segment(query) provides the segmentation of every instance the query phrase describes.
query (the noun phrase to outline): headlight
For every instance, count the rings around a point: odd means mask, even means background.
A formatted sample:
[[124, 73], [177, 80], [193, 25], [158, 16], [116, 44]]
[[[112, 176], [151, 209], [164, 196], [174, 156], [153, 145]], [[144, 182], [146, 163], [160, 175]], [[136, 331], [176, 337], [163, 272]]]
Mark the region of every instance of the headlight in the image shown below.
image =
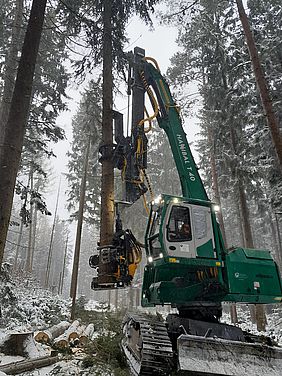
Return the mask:
[[218, 205], [213, 205], [213, 209], [215, 212], [219, 212], [220, 210], [220, 206]]
[[159, 205], [161, 201], [162, 197], [160, 194], [159, 196], [158, 196], [153, 200], [152, 204], [155, 205]]

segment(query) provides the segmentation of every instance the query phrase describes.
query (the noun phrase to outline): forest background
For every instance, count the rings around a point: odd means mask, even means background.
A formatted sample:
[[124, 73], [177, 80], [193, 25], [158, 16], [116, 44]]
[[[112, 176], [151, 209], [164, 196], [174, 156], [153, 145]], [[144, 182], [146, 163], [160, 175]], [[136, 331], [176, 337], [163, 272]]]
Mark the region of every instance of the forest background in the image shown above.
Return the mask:
[[[124, 53], [137, 45], [145, 48], [148, 54], [158, 59], [162, 69], [168, 68], [166, 75], [181, 106], [189, 141], [197, 151], [200, 170], [210, 197], [221, 205], [227, 247], [242, 246], [269, 249], [282, 267], [282, 257], [280, 233], [282, 224], [281, 192], [282, 188], [281, 172], [259, 97], [241, 24], [239, 20], [235, 1], [180, 1], [176, 8], [175, 2], [168, 1], [138, 1], [134, 10], [128, 2], [114, 3], [117, 12], [115, 22], [117, 40], [114, 44], [114, 92], [117, 99], [116, 108], [127, 114], [128, 105], [126, 96], [121, 99], [120, 89], [126, 86], [123, 80]], [[74, 232], [77, 214], [83, 163], [87, 141], [91, 140], [80, 264], [78, 294], [92, 297], [90, 285], [93, 272], [88, 266], [88, 258], [96, 248], [99, 233], [100, 197], [100, 169], [98, 158], [101, 128], [101, 57], [99, 53], [101, 26], [101, 1], [76, 2], [69, 0], [64, 2], [48, 2], [33, 86], [31, 107], [27, 124], [20, 169], [17, 180], [16, 192], [4, 257], [11, 264], [15, 274], [30, 273], [45, 287], [68, 296]], [[281, 130], [282, 58], [281, 5], [278, 0], [247, 1], [248, 13], [263, 68], [269, 87], [273, 104]], [[1, 0], [0, 65], [1, 121], [5, 120], [31, 4], [31, 2]], [[155, 126], [150, 137], [148, 172], [156, 195], [162, 192], [180, 194], [177, 174], [166, 138]], [[126, 225], [142, 240], [147, 215], [140, 202], [128, 210]], [[67, 170], [54, 172], [51, 161], [57, 152], [60, 167], [64, 158], [61, 153], [67, 135], [69, 139]], [[199, 128], [196, 140], [190, 133], [191, 117]], [[157, 34], [145, 31], [159, 22], [163, 25]], [[63, 208], [63, 191], [66, 191], [68, 216]], [[141, 271], [134, 283], [138, 294], [141, 277]], [[118, 182], [120, 178], [118, 171], [115, 175], [117, 199], [119, 194]], [[72, 108], [71, 114], [66, 115], [67, 106]], [[74, 109], [72, 101], [80, 101]], [[176, 44], [170, 48], [176, 34]], [[61, 187], [58, 183], [63, 171]], [[139, 210], [138, 218], [132, 215]], [[158, 5], [152, 18], [152, 10]], [[56, 205], [57, 196], [60, 206]], [[50, 201], [45, 204], [47, 196]]]

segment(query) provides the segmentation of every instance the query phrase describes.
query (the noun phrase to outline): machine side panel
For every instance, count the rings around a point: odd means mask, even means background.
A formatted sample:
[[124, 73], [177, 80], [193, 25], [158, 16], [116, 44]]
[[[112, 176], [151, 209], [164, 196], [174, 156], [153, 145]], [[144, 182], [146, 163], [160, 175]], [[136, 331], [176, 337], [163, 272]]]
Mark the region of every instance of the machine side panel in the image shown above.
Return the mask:
[[277, 266], [267, 251], [253, 250], [246, 250], [239, 248], [230, 252], [226, 257], [226, 270], [228, 278], [229, 292], [234, 297], [235, 293], [237, 296], [237, 301], [242, 301], [246, 298], [247, 302], [250, 299], [255, 302], [268, 301], [268, 303], [272, 303], [282, 301], [281, 280], [277, 270]]

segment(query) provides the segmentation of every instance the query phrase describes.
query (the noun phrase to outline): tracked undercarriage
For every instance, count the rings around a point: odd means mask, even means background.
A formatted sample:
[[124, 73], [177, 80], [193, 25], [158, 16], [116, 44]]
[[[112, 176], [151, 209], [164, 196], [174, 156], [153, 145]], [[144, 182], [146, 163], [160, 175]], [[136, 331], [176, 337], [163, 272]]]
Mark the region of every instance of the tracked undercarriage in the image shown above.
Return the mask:
[[123, 324], [124, 338], [122, 344], [132, 375], [139, 376], [180, 374], [194, 376], [217, 376], [221, 375], [236, 376], [282, 376], [281, 366], [282, 362], [282, 349], [272, 345], [270, 339], [262, 338], [245, 333], [239, 328], [230, 325], [213, 322], [207, 322], [181, 317], [175, 314], [168, 315], [166, 321], [161, 321], [156, 317], [143, 314], [128, 313], [125, 317]]
[[173, 353], [171, 341], [168, 335], [165, 323], [160, 321], [156, 318], [149, 318], [148, 316], [139, 314], [132, 314], [128, 313], [124, 319], [124, 338], [122, 344], [132, 375], [138, 376], [161, 375], [169, 375], [173, 367]]

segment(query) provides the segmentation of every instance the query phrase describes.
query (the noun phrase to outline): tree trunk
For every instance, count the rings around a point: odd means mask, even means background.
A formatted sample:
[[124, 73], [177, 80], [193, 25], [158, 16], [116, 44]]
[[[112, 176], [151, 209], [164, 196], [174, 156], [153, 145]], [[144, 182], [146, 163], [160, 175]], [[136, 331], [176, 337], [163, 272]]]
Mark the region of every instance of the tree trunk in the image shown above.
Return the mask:
[[208, 126], [208, 142], [210, 149], [210, 160], [211, 164], [212, 182], [212, 187], [214, 195], [215, 202], [220, 206], [220, 210], [217, 214], [217, 218], [218, 218], [221, 231], [223, 240], [226, 248], [227, 246], [227, 242], [225, 229], [222, 212], [220, 195], [218, 181], [218, 177], [217, 173], [215, 155], [214, 138], [212, 130], [210, 126]]
[[83, 175], [81, 183], [80, 192], [79, 206], [78, 217], [75, 247], [73, 264], [71, 284], [70, 295], [72, 299], [71, 316], [72, 321], [75, 315], [75, 303], [77, 287], [78, 276], [79, 262], [80, 253], [81, 239], [83, 220], [83, 216], [85, 201], [85, 195], [87, 176], [88, 163], [89, 159], [89, 155], [91, 140], [89, 135], [88, 143], [85, 156], [83, 170]]
[[[104, 25], [103, 36], [103, 98], [102, 121], [102, 156], [100, 160], [102, 164], [101, 197], [100, 241], [100, 246], [104, 246], [111, 245], [113, 240], [114, 226], [114, 168], [112, 158], [113, 145], [112, 106], [113, 98], [112, 89], [113, 85], [112, 66], [112, 27], [111, 23], [112, 11], [112, 4], [111, 0], [104, 0], [103, 21]], [[115, 283], [115, 278], [108, 275], [112, 274], [112, 265], [109, 263], [105, 263], [99, 262], [98, 284], [109, 283], [112, 279]]]
[[37, 217], [38, 211], [35, 206], [32, 222], [32, 228], [33, 228], [32, 232], [32, 236], [31, 253], [31, 272], [33, 269], [34, 254], [35, 250], [36, 234], [37, 230]]
[[231, 303], [230, 308], [231, 323], [232, 322], [234, 324], [238, 323], [238, 317], [237, 312], [236, 303]]
[[242, 223], [243, 223], [241, 216], [240, 205], [238, 201], [237, 193], [236, 192], [235, 199], [235, 206], [237, 223], [239, 230], [240, 242], [243, 246], [245, 241], [244, 238], [244, 234], [243, 227]]
[[[242, 222], [243, 233], [244, 239], [244, 247], [249, 248], [254, 248], [254, 245], [248, 209], [246, 195], [240, 172], [236, 170], [236, 176], [238, 189], [240, 214]], [[263, 304], [257, 304], [254, 309], [255, 313], [255, 317], [257, 324], [257, 330], [265, 330], [266, 318]], [[236, 139], [234, 129], [231, 127], [230, 129], [231, 143], [235, 156], [236, 154]], [[253, 307], [250, 305], [250, 312], [252, 317], [252, 311]]]
[[[29, 233], [28, 244], [26, 261], [25, 266], [25, 271], [27, 272], [31, 272], [32, 270], [31, 264], [32, 252], [32, 245], [33, 225], [33, 219], [34, 213], [33, 206], [30, 201], [30, 207], [29, 205], [31, 223], [29, 223]], [[30, 179], [30, 191], [34, 190], [33, 189], [33, 162], [31, 162], [30, 173], [29, 171]]]
[[109, 288], [108, 293], [108, 310], [111, 310], [111, 291]]
[[21, 240], [22, 240], [23, 228], [23, 221], [21, 218], [20, 228], [17, 241], [16, 251], [14, 263], [13, 271], [16, 272], [18, 268], [18, 260], [20, 248]]
[[140, 298], [141, 292], [139, 287], [137, 287], [136, 290], [136, 306], [137, 310], [140, 305]]
[[46, 356], [42, 357], [18, 362], [15, 362], [3, 365], [0, 366], [0, 371], [8, 375], [17, 375], [17, 374], [21, 375], [26, 372], [32, 370], [49, 366], [61, 360], [58, 356]]
[[18, 64], [18, 53], [20, 50], [20, 37], [21, 33], [23, 10], [23, 0], [16, 0], [15, 13], [12, 29], [11, 44], [5, 60], [5, 65], [4, 82], [3, 93], [0, 108], [0, 143], [2, 143], [4, 138], [5, 127], [7, 122], [13, 93], [17, 70]]
[[[282, 267], [282, 249], [281, 236], [279, 219], [279, 215], [281, 215], [282, 213], [274, 213], [275, 217], [276, 227], [276, 235], [275, 233], [275, 228], [272, 220], [270, 221], [271, 225], [272, 235], [273, 233], [273, 240], [274, 238], [277, 245], [276, 250], [276, 259], [278, 264], [281, 269]], [[277, 235], [277, 240], [276, 242], [276, 237]]]
[[273, 145], [277, 155], [281, 168], [282, 166], [282, 138], [279, 130], [279, 126], [278, 121], [273, 109], [272, 103], [264, 74], [258, 54], [254, 39], [242, 1], [243, 0], [236, 0], [237, 5], [239, 14], [244, 32], [249, 52], [250, 57], [252, 62], [254, 74], [261, 99], [264, 111], [267, 119], [267, 123], [270, 130]]
[[[34, 207], [34, 211], [32, 221], [32, 234], [31, 253], [31, 272], [33, 269], [34, 256], [36, 240], [37, 226], [37, 222], [38, 210], [35, 204]], [[40, 186], [40, 179], [38, 179], [36, 186], [36, 192], [38, 193]]]
[[116, 289], [115, 292], [115, 297], [114, 302], [115, 308], [117, 311], [118, 307], [118, 291], [120, 290]]
[[0, 266], [2, 265], [4, 250], [12, 207], [15, 184], [20, 162], [26, 123], [28, 118], [31, 99], [33, 79], [43, 25], [46, 4], [47, 0], [33, 0], [31, 11], [24, 42], [14, 89], [7, 123], [5, 129], [3, 142], [0, 146]]
[[79, 337], [79, 329], [80, 323], [78, 320], [74, 320], [71, 325], [65, 332], [55, 339], [53, 343], [55, 348], [66, 348], [69, 346], [69, 342]]
[[60, 286], [59, 293], [60, 294], [62, 295], [63, 291], [64, 283], [65, 269], [66, 265], [66, 261], [68, 246], [68, 234], [67, 236], [66, 243], [64, 252], [64, 256], [62, 269], [61, 276]]
[[256, 324], [256, 312], [255, 305], [253, 304], [249, 304], [248, 307], [250, 312], [250, 316], [252, 324]]
[[100, 246], [112, 244], [112, 242], [114, 227], [114, 171], [112, 157], [113, 137], [112, 114], [112, 88], [113, 84], [112, 69], [112, 32], [111, 17], [112, 9], [111, 0], [104, 0], [104, 22], [103, 45], [103, 101], [102, 124], [102, 144], [104, 147], [104, 151], [102, 161], [101, 203], [101, 216], [100, 239]]
[[[14, 265], [14, 271], [16, 271], [18, 267], [18, 259], [20, 251], [22, 237], [23, 231], [24, 221], [23, 223], [23, 218], [21, 218], [21, 221], [19, 235], [18, 235], [16, 251]], [[27, 186], [30, 187], [31, 174], [29, 174], [28, 179], [28, 181]], [[23, 207], [26, 207], [27, 201], [27, 195], [26, 193], [25, 199], [23, 205]]]
[[52, 228], [50, 241], [49, 246], [47, 262], [45, 278], [45, 288], [48, 288], [50, 279], [50, 274], [52, 261], [53, 247], [53, 241], [56, 223], [58, 206], [60, 191], [61, 181], [61, 177], [60, 177], [58, 189], [57, 194], [56, 203], [55, 207], [54, 218]]
[[266, 329], [267, 320], [266, 318], [265, 309], [263, 304], [256, 304], [255, 306], [255, 310], [257, 329], [259, 331], [265, 331]]
[[244, 246], [248, 248], [254, 248], [253, 238], [252, 233], [249, 217], [249, 212], [247, 204], [246, 194], [245, 191], [240, 174], [239, 172], [237, 175], [237, 179], [239, 198], [239, 202], [241, 217], [242, 222], [243, 226]]
[[[254, 248], [252, 232], [250, 224], [248, 207], [247, 206], [246, 196], [244, 188], [240, 177], [238, 177], [239, 202], [240, 202], [241, 215], [243, 223], [243, 230], [245, 243], [245, 247], [250, 248]], [[264, 307], [262, 304], [255, 304], [255, 317], [257, 325], [257, 330], [261, 331], [265, 331], [266, 327], [266, 319]]]
[[133, 308], [134, 306], [134, 290], [131, 284], [129, 287], [129, 301], [128, 299], [129, 304], [129, 308]]

